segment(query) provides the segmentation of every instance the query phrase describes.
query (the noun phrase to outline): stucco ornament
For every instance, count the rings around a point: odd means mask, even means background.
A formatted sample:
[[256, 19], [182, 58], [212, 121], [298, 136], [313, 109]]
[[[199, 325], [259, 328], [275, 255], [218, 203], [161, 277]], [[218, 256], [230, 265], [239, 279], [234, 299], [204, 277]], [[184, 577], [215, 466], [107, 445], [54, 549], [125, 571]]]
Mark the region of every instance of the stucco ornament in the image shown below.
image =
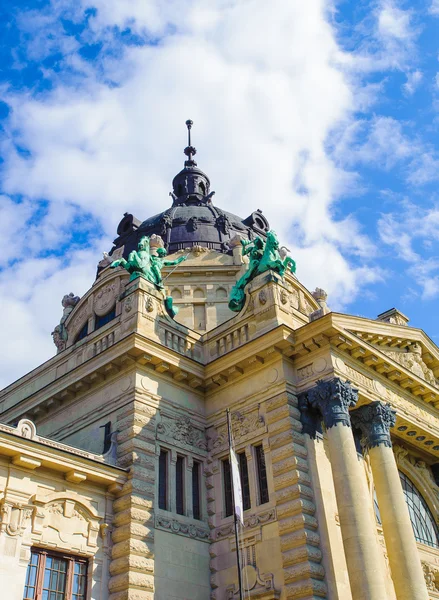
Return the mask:
[[243, 247], [243, 255], [249, 255], [249, 262], [247, 270], [236, 283], [230, 292], [229, 307], [232, 311], [239, 312], [243, 308], [245, 301], [245, 294], [244, 289], [247, 284], [258, 275], [270, 270], [277, 272], [282, 278], [288, 268], [293, 274], [296, 269], [296, 263], [290, 256], [281, 257], [279, 249], [279, 243], [275, 231], [268, 231], [265, 242], [259, 235], [252, 241], [241, 239], [241, 244]]
[[[165, 248], [161, 247], [157, 247], [155, 256], [151, 252], [149, 236], [143, 236], [138, 243], [138, 249], [131, 252], [128, 257], [128, 260], [121, 258], [116, 260], [111, 263], [110, 267], [113, 268], [120, 266], [127, 270], [130, 274], [130, 282], [141, 276], [154, 285], [160, 290], [164, 289], [161, 271], [164, 266], [175, 266], [187, 259], [187, 256], [182, 256], [173, 261], [165, 259], [167, 252]], [[173, 306], [171, 296], [165, 299], [165, 308], [172, 318], [177, 314], [177, 309]]]
[[60, 322], [54, 329], [55, 330], [51, 333], [54, 342], [59, 352], [63, 351], [66, 347], [66, 343], [68, 338], [68, 334], [65, 325], [67, 319], [75, 307], [80, 301], [80, 296], [75, 296], [72, 292], [65, 295], [62, 300], [63, 312]]

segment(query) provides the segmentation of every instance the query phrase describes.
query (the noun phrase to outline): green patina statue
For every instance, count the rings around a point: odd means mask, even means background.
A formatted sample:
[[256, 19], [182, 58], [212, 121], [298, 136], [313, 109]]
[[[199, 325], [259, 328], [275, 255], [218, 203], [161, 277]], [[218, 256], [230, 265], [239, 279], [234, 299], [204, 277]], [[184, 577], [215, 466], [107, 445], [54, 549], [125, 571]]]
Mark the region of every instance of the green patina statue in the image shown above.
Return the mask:
[[[144, 278], [161, 290], [164, 289], [161, 271], [164, 266], [172, 266], [177, 265], [188, 257], [184, 256], [172, 261], [164, 259], [167, 253], [165, 248], [158, 248], [156, 256], [151, 254], [150, 247], [150, 238], [147, 236], [143, 236], [138, 243], [138, 249], [129, 253], [128, 260], [123, 258], [113, 261], [109, 267], [114, 268], [121, 266], [127, 270], [130, 274], [130, 281], [140, 277]], [[178, 309], [172, 305], [172, 298], [168, 296], [165, 300], [165, 307], [172, 318], [177, 314]]]
[[229, 301], [229, 308], [235, 312], [239, 312], [243, 308], [245, 301], [245, 294], [244, 289], [247, 284], [258, 275], [267, 271], [272, 270], [277, 272], [282, 278], [288, 268], [294, 273], [296, 269], [295, 261], [289, 256], [282, 258], [279, 251], [279, 244], [275, 231], [268, 231], [265, 243], [262, 238], [257, 237], [253, 240], [240, 240], [243, 247], [243, 255], [249, 255], [249, 262], [247, 270], [236, 283], [231, 291]]

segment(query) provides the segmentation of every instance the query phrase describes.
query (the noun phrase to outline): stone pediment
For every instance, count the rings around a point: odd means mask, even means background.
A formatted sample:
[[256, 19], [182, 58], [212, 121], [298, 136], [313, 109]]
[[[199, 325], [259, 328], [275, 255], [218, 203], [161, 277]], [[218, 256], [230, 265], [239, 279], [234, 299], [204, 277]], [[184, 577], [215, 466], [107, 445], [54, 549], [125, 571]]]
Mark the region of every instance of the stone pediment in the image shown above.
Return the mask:
[[[411, 372], [431, 385], [439, 388], [439, 353], [437, 348], [429, 340], [423, 343], [421, 339], [424, 334], [418, 330], [413, 330], [413, 336], [388, 336], [372, 332], [350, 330], [350, 332]], [[411, 330], [405, 325], [406, 333], [410, 334]], [[422, 335], [415, 335], [420, 332]]]

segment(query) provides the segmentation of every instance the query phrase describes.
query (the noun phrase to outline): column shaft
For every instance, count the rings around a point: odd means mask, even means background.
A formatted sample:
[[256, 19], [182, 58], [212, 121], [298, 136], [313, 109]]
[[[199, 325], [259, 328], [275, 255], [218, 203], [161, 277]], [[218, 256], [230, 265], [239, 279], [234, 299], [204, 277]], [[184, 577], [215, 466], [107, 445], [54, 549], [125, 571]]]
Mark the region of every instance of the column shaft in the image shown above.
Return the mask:
[[365, 478], [364, 470], [359, 462], [351, 428], [341, 423], [337, 423], [327, 430], [329, 451], [332, 468], [343, 542], [353, 598], [357, 600], [383, 600], [387, 598], [386, 586], [381, 561], [378, 554], [381, 550], [377, 542], [376, 525], [372, 521], [368, 505], [370, 499]]
[[381, 443], [380, 445], [370, 448], [369, 453], [384, 535], [393, 580], [398, 600], [428, 600], [428, 594], [408, 510], [401, 485], [398, 471], [392, 449]]

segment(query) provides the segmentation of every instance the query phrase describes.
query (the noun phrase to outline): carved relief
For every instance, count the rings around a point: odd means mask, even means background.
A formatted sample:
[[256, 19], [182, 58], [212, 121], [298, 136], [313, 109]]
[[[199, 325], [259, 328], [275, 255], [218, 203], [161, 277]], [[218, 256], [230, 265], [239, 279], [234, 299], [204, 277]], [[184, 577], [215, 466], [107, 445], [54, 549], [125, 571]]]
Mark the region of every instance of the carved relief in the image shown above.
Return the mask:
[[30, 439], [34, 439], [36, 436], [36, 426], [31, 420], [27, 419], [21, 419], [18, 423], [16, 429], [17, 434], [24, 438]]
[[435, 567], [429, 563], [422, 561], [422, 565], [423, 569], [425, 582], [428, 590], [436, 592], [439, 592], [439, 569]]
[[433, 372], [422, 359], [422, 347], [417, 343], [413, 343], [404, 351], [397, 351], [386, 348], [380, 348], [381, 351], [417, 376], [423, 379], [432, 385], [439, 387], [438, 382], [434, 376]]
[[159, 439], [163, 439], [177, 446], [185, 448], [190, 447], [205, 451], [207, 447], [204, 430], [197, 428], [193, 426], [189, 417], [184, 416], [177, 418], [168, 417], [163, 415], [160, 422], [157, 425], [157, 436]]
[[29, 524], [34, 511], [35, 507], [31, 505], [12, 502], [6, 500], [2, 500], [0, 508], [0, 531], [4, 531], [11, 536], [22, 536]]
[[62, 497], [62, 494], [53, 494], [46, 500], [40, 497], [35, 497], [34, 502], [35, 503], [32, 528], [34, 534], [40, 534], [45, 543], [61, 544], [71, 548], [75, 547], [84, 551], [97, 546], [97, 537], [99, 533], [99, 521], [95, 510], [88, 507], [73, 499]]
[[[232, 430], [233, 436], [238, 443], [245, 441], [247, 437], [253, 437], [266, 432], [266, 425], [264, 419], [259, 413], [258, 408], [247, 413], [236, 412], [231, 415]], [[228, 440], [227, 425], [225, 424], [216, 429], [212, 429], [208, 437], [209, 443], [209, 449], [214, 453], [218, 453], [223, 451], [228, 448]]]
[[[271, 522], [276, 520], [276, 508], [271, 509], [262, 513], [250, 515], [244, 519], [244, 529], [249, 530], [254, 528]], [[217, 540], [228, 537], [234, 535], [234, 527], [233, 523], [232, 523], [216, 528], [212, 533], [213, 539]]]
[[120, 285], [120, 279], [117, 279], [101, 287], [94, 297], [94, 311], [98, 316], [102, 316], [108, 313], [114, 306], [116, 302], [117, 297], [119, 293]]

